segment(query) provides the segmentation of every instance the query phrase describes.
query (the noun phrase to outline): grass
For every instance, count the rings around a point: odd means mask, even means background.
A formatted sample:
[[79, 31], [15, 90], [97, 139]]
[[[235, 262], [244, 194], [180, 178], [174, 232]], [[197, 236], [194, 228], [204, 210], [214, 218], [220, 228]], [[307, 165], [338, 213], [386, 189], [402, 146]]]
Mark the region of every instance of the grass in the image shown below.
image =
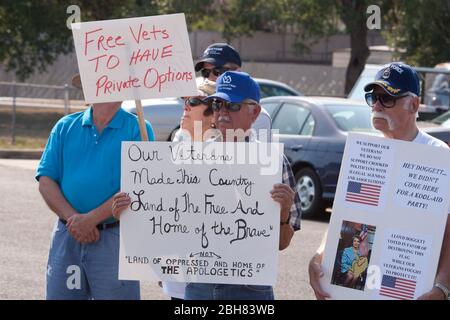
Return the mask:
[[[40, 149], [44, 148], [51, 130], [54, 125], [64, 114], [63, 110], [40, 108], [17, 108], [16, 113], [15, 140], [15, 145], [12, 144], [12, 131], [11, 127], [12, 119], [12, 109], [7, 107], [0, 107], [0, 149]], [[73, 113], [79, 110], [72, 110]]]

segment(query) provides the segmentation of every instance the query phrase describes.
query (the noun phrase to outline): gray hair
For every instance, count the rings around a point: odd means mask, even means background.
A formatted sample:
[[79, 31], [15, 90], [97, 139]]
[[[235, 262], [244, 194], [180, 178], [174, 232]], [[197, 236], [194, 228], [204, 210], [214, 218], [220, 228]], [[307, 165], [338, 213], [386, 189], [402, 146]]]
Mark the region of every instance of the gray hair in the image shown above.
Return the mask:
[[253, 104], [248, 104], [248, 112], [251, 113], [253, 112], [255, 107], [257, 107], [255, 106], [260, 104], [256, 101], [251, 99], [246, 99], [242, 102], [248, 103], [252, 103]]

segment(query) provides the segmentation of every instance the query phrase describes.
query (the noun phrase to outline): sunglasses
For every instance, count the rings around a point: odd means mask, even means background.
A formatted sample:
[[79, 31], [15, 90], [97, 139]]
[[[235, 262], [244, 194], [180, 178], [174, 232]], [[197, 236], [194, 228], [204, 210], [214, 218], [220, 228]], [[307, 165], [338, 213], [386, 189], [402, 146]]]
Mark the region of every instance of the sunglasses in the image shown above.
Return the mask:
[[206, 68], [201, 69], [201, 74], [203, 78], [209, 78], [209, 77], [211, 73], [215, 76], [217, 77], [224, 73], [224, 72], [232, 70], [233, 69], [227, 68], [220, 67], [222, 68], [204, 69]]
[[211, 104], [213, 112], [219, 112], [222, 107], [224, 106], [227, 111], [230, 112], [236, 112], [240, 111], [240, 110], [244, 104], [253, 105], [257, 105], [257, 103], [247, 102], [233, 103], [221, 100], [214, 99]]
[[395, 106], [397, 100], [407, 96], [411, 96], [412, 95], [408, 93], [397, 97], [390, 96], [389, 94], [380, 94], [372, 92], [370, 92], [365, 94], [365, 99], [369, 107], [373, 107], [378, 100], [384, 108], [391, 108]]
[[190, 106], [191, 107], [195, 107], [201, 105], [207, 105], [207, 103], [206, 101], [199, 98], [191, 97], [189, 98], [185, 98], [184, 101], [185, 104]]

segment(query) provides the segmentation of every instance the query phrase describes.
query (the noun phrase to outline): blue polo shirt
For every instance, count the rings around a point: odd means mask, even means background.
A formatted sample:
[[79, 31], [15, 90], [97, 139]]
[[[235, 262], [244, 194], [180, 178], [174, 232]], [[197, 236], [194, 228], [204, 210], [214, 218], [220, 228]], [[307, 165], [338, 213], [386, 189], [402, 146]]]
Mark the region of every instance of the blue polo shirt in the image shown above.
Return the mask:
[[[41, 176], [46, 176], [58, 183], [64, 196], [74, 209], [82, 214], [99, 207], [103, 203], [120, 190], [121, 148], [121, 141], [140, 141], [141, 137], [137, 117], [121, 108], [116, 113], [110, 122], [99, 135], [92, 118], [92, 106], [84, 111], [65, 116], [56, 123], [51, 132], [35, 176], [38, 181]], [[151, 125], [146, 121], [149, 140], [154, 141], [154, 135]], [[114, 222], [112, 217], [104, 221], [107, 223]]]

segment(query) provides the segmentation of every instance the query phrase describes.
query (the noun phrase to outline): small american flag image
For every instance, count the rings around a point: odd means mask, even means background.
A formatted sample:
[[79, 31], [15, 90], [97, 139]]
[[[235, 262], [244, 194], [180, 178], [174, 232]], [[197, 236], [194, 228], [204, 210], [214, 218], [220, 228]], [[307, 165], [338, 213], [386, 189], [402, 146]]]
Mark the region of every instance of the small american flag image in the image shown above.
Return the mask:
[[408, 280], [392, 276], [383, 275], [381, 286], [379, 293], [380, 295], [398, 299], [406, 300], [410, 300], [414, 298], [414, 296], [416, 285], [416, 281], [412, 280]]
[[353, 181], [349, 181], [348, 184], [345, 201], [358, 203], [375, 206], [378, 206], [379, 199], [381, 191], [381, 186], [372, 184], [362, 183], [357, 182]]

